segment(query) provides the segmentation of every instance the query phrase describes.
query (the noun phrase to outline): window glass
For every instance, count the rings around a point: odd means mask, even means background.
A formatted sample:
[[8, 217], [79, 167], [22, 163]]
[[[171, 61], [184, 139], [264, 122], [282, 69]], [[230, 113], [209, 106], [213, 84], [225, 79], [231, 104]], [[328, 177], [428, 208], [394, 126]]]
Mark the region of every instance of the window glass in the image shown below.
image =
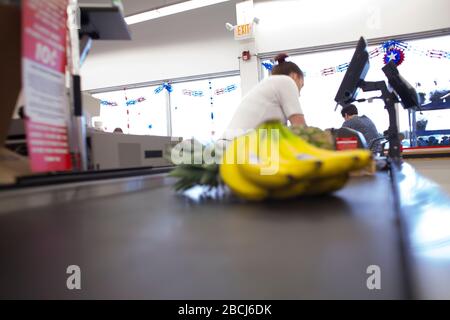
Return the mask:
[[242, 96], [240, 82], [240, 76], [233, 76], [235, 77], [217, 78], [212, 80], [213, 92], [213, 105], [212, 110], [214, 118], [213, 124], [214, 130], [214, 140], [218, 139], [223, 135], [229, 124], [236, 110], [240, 103]]
[[202, 80], [172, 84], [173, 90], [170, 97], [172, 125], [172, 136], [181, 137], [188, 139], [195, 138], [201, 141], [209, 141], [211, 137], [211, 133], [212, 129], [210, 115], [210, 90], [207, 80]]
[[127, 90], [126, 91], [128, 105], [127, 110], [128, 110], [129, 134], [166, 136], [168, 135], [167, 120], [167, 93], [165, 89], [159, 92], [155, 92], [156, 87], [146, 87]]
[[127, 126], [127, 115], [125, 105], [125, 94], [123, 90], [107, 92], [92, 95], [101, 101], [100, 116], [95, 120], [101, 122], [101, 127], [104, 131], [109, 132], [113, 132], [115, 128], [121, 128], [124, 133], [128, 133]]
[[228, 125], [241, 99], [240, 76], [233, 76], [206, 80], [192, 81], [173, 84], [173, 91], [171, 94], [172, 135], [182, 137], [186, 139], [194, 138], [204, 143], [208, 143], [220, 138]]
[[[305, 85], [301, 93], [300, 100], [308, 125], [324, 129], [334, 127], [341, 127], [343, 120], [340, 113], [341, 107], [334, 111], [336, 105], [334, 98], [346, 71], [338, 72], [338, 67], [350, 61], [355, 49], [346, 49], [324, 52], [298, 55], [289, 57], [290, 61], [295, 62], [305, 73]], [[430, 57], [429, 51], [443, 51], [448, 53], [450, 49], [450, 36], [443, 36], [405, 42], [411, 47], [404, 51], [404, 61], [398, 68], [401, 74], [411, 85], [415, 86], [418, 92], [422, 92], [425, 98], [424, 104], [429, 103], [434, 91], [450, 91], [450, 58], [445, 56], [438, 58]], [[373, 120], [380, 133], [388, 129], [389, 123], [388, 115], [381, 100], [373, 100], [372, 104], [368, 102], [356, 103], [360, 115], [364, 114]], [[371, 66], [365, 81], [372, 81], [387, 80], [381, 69], [384, 65], [384, 51], [370, 59]], [[450, 126], [445, 124], [445, 119], [448, 114], [448, 110], [425, 112], [421, 117], [429, 117], [429, 124], [432, 129], [446, 129]], [[408, 111], [400, 107], [399, 112], [399, 129], [404, 132], [409, 130], [409, 124]], [[366, 98], [379, 96], [381, 92], [359, 92], [358, 98]], [[335, 69], [327, 75], [322, 72], [329, 68]], [[268, 71], [264, 69], [263, 76], [268, 77]], [[373, 50], [379, 46], [370, 46], [369, 52]]]
[[157, 87], [145, 87], [143, 88], [130, 89], [94, 94], [93, 96], [101, 100], [101, 108], [100, 117], [94, 121], [101, 121], [103, 130], [109, 132], [113, 132], [115, 128], [121, 128], [123, 132], [127, 134], [146, 135], [154, 135], [167, 136], [167, 95], [164, 90], [158, 93], [154, 93]]

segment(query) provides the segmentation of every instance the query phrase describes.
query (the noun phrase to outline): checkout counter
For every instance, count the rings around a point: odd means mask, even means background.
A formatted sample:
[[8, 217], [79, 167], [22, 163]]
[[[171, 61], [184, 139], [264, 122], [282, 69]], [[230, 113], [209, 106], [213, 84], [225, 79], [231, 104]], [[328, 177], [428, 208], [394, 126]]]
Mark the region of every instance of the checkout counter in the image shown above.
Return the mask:
[[[192, 189], [184, 194], [176, 194], [172, 188], [173, 180], [163, 173], [142, 171], [133, 176], [12, 189], [0, 191], [0, 255], [2, 259], [0, 266], [0, 298], [37, 299], [255, 299], [450, 299], [450, 250], [449, 237], [450, 200], [434, 185], [420, 176], [406, 163], [399, 170], [380, 172], [371, 177], [353, 177], [345, 188], [331, 196], [300, 199], [284, 202], [248, 203], [238, 200], [224, 191], [216, 191], [208, 195], [201, 189]], [[66, 290], [67, 267], [74, 264], [81, 267], [82, 290]], [[368, 290], [366, 283], [368, 266], [379, 265], [381, 272], [381, 290]]]
[[[394, 140], [390, 145], [390, 169], [378, 172], [373, 176], [353, 177], [345, 187], [331, 196], [304, 198], [280, 202], [247, 203], [236, 198], [223, 188], [209, 191], [196, 187], [182, 194], [173, 191], [174, 180], [166, 174], [168, 168], [161, 166], [105, 170], [24, 177], [14, 185], [0, 187], [0, 299], [316, 299], [450, 299], [450, 200], [433, 184], [416, 173], [410, 166], [399, 159]], [[67, 270], [72, 264], [81, 268], [81, 290], [67, 290]], [[379, 266], [381, 273], [381, 289], [370, 290], [367, 285], [371, 266]], [[97, 145], [107, 144], [103, 133], [94, 133], [90, 135], [95, 160]], [[351, 64], [347, 73], [353, 79], [365, 76]], [[355, 98], [352, 89], [342, 91], [347, 99]], [[127, 145], [122, 155], [130, 154], [132, 147]], [[116, 159], [120, 164], [121, 150]], [[124, 134], [122, 143], [128, 143]]]
[[[100, 131], [94, 128], [87, 128], [86, 138], [88, 166], [89, 171], [93, 171], [119, 169], [154, 168], [171, 167], [172, 163], [167, 159], [167, 151], [180, 142], [183, 138], [162, 136], [133, 135], [107, 132]], [[5, 145], [8, 149], [23, 156], [28, 156], [25, 128], [23, 119], [12, 119]]]

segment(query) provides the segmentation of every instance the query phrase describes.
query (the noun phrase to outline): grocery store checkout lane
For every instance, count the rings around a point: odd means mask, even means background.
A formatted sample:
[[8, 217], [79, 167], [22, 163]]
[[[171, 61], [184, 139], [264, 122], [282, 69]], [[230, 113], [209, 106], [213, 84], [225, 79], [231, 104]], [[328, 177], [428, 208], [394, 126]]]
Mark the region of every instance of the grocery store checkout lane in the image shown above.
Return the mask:
[[[354, 178], [349, 185], [334, 196], [281, 203], [254, 204], [241, 202], [227, 196], [202, 201], [193, 190], [186, 195], [176, 195], [171, 189], [171, 180], [164, 176], [148, 176], [149, 183], [137, 192], [123, 192], [78, 200], [77, 194], [95, 186], [77, 186], [63, 190], [59, 187], [45, 191], [59, 199], [59, 203], [35, 208], [29, 202], [29, 207], [15, 212], [4, 213], [0, 216], [1, 296], [11, 298], [167, 298], [179, 299], [202, 298], [244, 299], [249, 298], [406, 298], [409, 294], [392, 196], [386, 189], [391, 188], [387, 174], [381, 173], [373, 177]], [[66, 267], [73, 264], [79, 265], [82, 271], [82, 290], [75, 292], [66, 289]], [[381, 267], [383, 279], [382, 290], [368, 291], [366, 268], [375, 264]], [[107, 181], [120, 187], [131, 181]], [[24, 201], [33, 196], [29, 193], [23, 195]]]
[[[116, 172], [83, 172], [36, 177], [5, 188], [0, 194], [0, 298], [89, 298], [93, 299], [110, 298], [237, 299], [356, 298], [380, 299], [385, 298], [449, 298], [448, 219], [450, 212], [447, 198], [434, 186], [420, 177], [406, 164], [401, 170], [381, 171], [372, 176], [351, 178], [345, 187], [331, 196], [300, 198], [291, 201], [251, 203], [238, 200], [222, 190], [216, 190], [207, 197], [198, 188], [181, 195], [173, 191], [174, 181], [165, 174], [151, 168]], [[81, 290], [68, 290], [68, 266], [79, 266], [81, 274]], [[367, 285], [375, 266], [380, 272], [381, 278], [379, 289]], [[355, 87], [344, 92], [344, 96], [351, 97], [361, 82], [360, 74], [354, 73]], [[363, 82], [368, 91], [378, 84]], [[113, 9], [112, 14], [118, 16], [118, 9]], [[395, 156], [397, 150], [391, 149], [390, 154]]]
[[[395, 193], [388, 172], [380, 172], [372, 177], [354, 177], [347, 186], [333, 196], [294, 200], [287, 202], [245, 203], [223, 194], [215, 194], [216, 198], [203, 198], [201, 190], [192, 190], [183, 196], [171, 190], [173, 181], [163, 174], [101, 181], [72, 185], [11, 191], [0, 195], [2, 203], [23, 199], [24, 206], [18, 210], [3, 210], [0, 216], [1, 298], [89, 298], [254, 299], [339, 298], [398, 299], [414, 297], [423, 298], [450, 298], [450, 291], [447, 285], [450, 269], [448, 234], [449, 202], [433, 184], [417, 175], [406, 163], [397, 177], [399, 196]], [[67, 267], [74, 264], [80, 266], [82, 274], [82, 290], [71, 291], [66, 289]], [[381, 290], [367, 290], [367, 268], [373, 265], [379, 266], [381, 271]], [[38, 202], [46, 196], [52, 203]], [[402, 210], [396, 210], [398, 201]]]

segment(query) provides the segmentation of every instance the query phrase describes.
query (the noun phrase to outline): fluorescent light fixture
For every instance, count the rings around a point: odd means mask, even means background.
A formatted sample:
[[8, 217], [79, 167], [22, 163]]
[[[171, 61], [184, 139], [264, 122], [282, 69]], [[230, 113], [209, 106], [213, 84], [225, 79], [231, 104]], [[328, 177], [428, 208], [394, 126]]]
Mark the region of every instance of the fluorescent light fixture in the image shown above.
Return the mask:
[[130, 25], [162, 17], [170, 15], [199, 8], [216, 4], [229, 1], [230, 0], [191, 0], [153, 10], [148, 11], [141, 13], [129, 16], [125, 18], [126, 24]]

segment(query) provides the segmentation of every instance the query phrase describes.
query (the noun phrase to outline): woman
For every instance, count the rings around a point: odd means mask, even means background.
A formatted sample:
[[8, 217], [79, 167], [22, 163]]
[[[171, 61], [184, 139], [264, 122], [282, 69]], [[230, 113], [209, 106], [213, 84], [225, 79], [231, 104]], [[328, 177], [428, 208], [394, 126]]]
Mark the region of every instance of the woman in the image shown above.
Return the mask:
[[305, 119], [299, 101], [300, 92], [304, 84], [304, 75], [300, 68], [294, 63], [286, 61], [287, 54], [280, 54], [274, 59], [277, 63], [273, 68], [270, 77], [264, 80], [257, 85], [244, 97], [236, 111], [225, 133], [225, 137], [229, 139], [239, 135], [248, 130], [254, 129], [260, 124], [269, 120], [279, 120], [286, 123], [288, 119], [292, 125], [305, 125]]

